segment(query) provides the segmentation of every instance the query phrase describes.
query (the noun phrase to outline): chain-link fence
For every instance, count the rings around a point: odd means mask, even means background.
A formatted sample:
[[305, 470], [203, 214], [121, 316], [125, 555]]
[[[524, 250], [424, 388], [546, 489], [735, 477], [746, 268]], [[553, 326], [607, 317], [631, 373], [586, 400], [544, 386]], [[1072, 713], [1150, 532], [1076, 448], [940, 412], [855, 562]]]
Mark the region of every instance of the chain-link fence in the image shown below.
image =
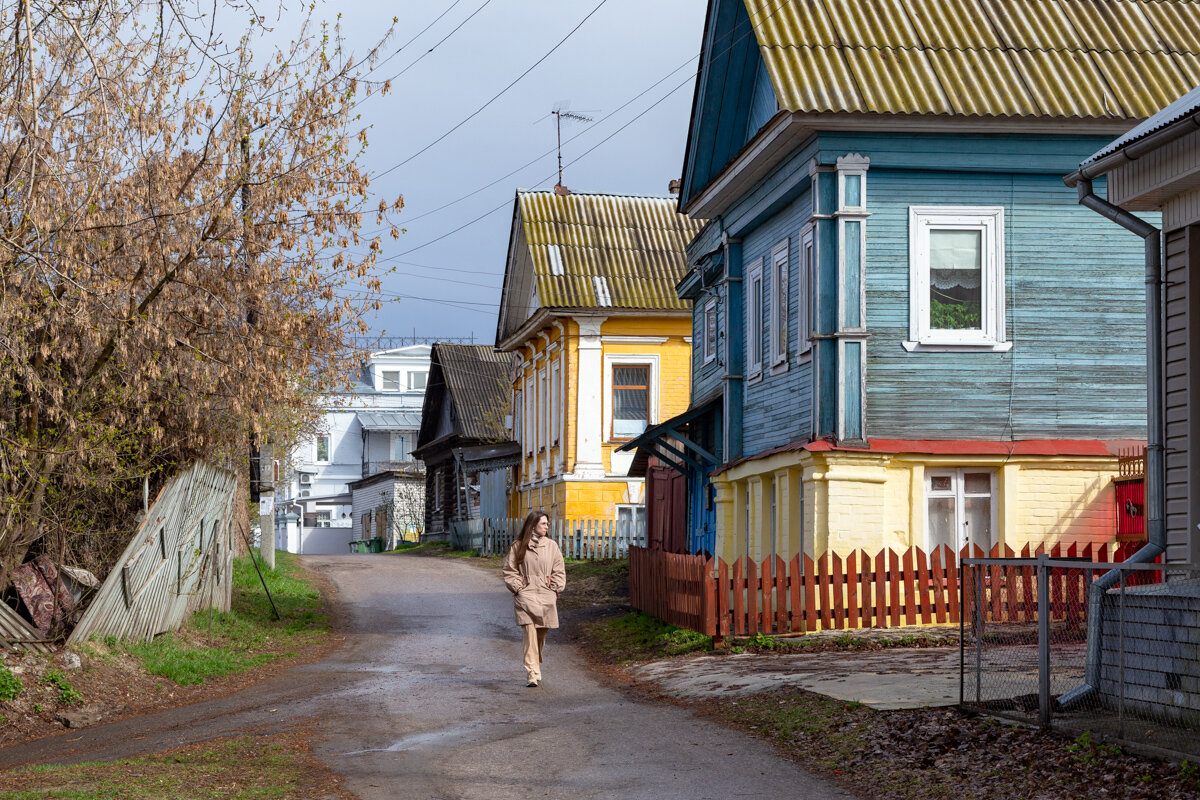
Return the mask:
[[962, 589], [961, 699], [964, 706], [1019, 720], [1174, 753], [1200, 755], [1200, 571], [1176, 565], [1103, 563], [1043, 557], [1032, 559], [963, 559]]

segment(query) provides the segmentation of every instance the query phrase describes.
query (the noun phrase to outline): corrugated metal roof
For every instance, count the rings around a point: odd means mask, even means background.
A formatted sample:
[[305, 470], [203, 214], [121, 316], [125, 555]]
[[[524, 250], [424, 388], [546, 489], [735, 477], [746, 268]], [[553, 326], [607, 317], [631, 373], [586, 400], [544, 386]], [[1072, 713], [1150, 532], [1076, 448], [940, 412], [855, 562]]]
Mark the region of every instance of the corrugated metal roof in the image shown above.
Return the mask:
[[1117, 139], [1084, 161], [1082, 167], [1119, 150], [1124, 147], [1193, 113], [1200, 110], [1200, 86], [1197, 86], [1159, 112]]
[[[573, 193], [563, 197], [549, 191], [518, 191], [519, 214], [535, 277], [539, 301], [542, 307], [592, 308], [608, 306], [616, 308], [686, 310], [690, 305], [676, 296], [673, 287], [686, 271], [685, 247], [704, 223], [676, 212], [676, 199]], [[562, 269], [552, 269], [550, 247], [557, 246]], [[612, 303], [601, 305], [605, 288]]]
[[474, 345], [436, 344], [433, 361], [441, 367], [442, 375], [457, 412], [461, 435], [486, 442], [503, 442], [510, 438], [504, 423], [505, 416], [511, 413], [511, 384], [509, 374], [511, 356], [507, 353], [496, 353], [490, 345]]
[[373, 412], [357, 411], [357, 417], [364, 430], [414, 430], [420, 428], [421, 417], [420, 413], [382, 412]]
[[1200, 0], [746, 0], [746, 5], [781, 109], [800, 112], [833, 112], [1140, 120], [1196, 83], [1200, 45]]

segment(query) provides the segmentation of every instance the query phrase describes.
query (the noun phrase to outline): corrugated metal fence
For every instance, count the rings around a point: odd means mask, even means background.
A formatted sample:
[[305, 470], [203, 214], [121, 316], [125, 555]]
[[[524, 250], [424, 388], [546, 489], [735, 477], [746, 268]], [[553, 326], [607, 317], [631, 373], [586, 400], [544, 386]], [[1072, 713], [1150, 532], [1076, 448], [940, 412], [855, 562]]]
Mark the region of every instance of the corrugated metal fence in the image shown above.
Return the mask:
[[[646, 546], [645, 524], [641, 522], [597, 519], [551, 519], [549, 535], [559, 544], [565, 558], [580, 559], [625, 558], [631, 546]], [[484, 556], [504, 554], [519, 534], [523, 519], [491, 518], [451, 522], [450, 540], [457, 549], [478, 550]]]
[[222, 611], [228, 611], [231, 599], [233, 505], [236, 492], [236, 475], [204, 463], [199, 463], [174, 477], [161, 490], [129, 544], [80, 619], [68, 640], [76, 643], [97, 635], [148, 641], [157, 634], [178, 628], [192, 611], [210, 606]]

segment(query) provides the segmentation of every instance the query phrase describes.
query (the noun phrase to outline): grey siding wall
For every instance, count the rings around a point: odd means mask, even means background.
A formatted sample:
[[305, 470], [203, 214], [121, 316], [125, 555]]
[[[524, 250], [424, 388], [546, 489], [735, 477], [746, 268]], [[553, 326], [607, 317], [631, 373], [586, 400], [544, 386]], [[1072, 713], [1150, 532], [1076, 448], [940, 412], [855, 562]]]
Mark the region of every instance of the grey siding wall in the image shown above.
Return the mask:
[[[747, 275], [751, 265], [761, 257], [764, 263], [763, 297], [764, 323], [762, 342], [763, 371], [761, 381], [746, 384], [744, 396], [744, 453], [751, 454], [807, 437], [812, 427], [812, 379], [811, 360], [797, 361], [798, 335], [796, 313], [802, 290], [798, 286], [798, 262], [800, 229], [807, 223], [811, 207], [810, 195], [806, 193], [758, 226], [743, 239], [743, 262]], [[776, 245], [785, 239], [789, 241], [788, 325], [789, 361], [786, 371], [771, 375], [769, 348], [770, 304], [778, 288], [772, 285], [771, 254]]]
[[[1143, 254], [1140, 240], [1077, 204], [1074, 192], [1064, 186], [1058, 174], [958, 173], [873, 169], [869, 172], [866, 265], [868, 340], [867, 434], [873, 438], [1000, 440], [1011, 438], [1144, 438], [1145, 432]], [[909, 263], [908, 210], [911, 205], [1004, 206], [1005, 217], [1007, 337], [1015, 344], [1009, 353], [909, 353], [900, 344], [909, 337]]]
[[1196, 462], [1192, 455], [1197, 444], [1191, 437], [1189, 400], [1191, 384], [1200, 376], [1192, 376], [1190, 351], [1191, 329], [1200, 322], [1195, 316], [1196, 306], [1200, 304], [1200, 288], [1192, 285], [1189, 263], [1188, 229], [1179, 229], [1165, 233], [1165, 260], [1166, 302], [1164, 331], [1165, 337], [1165, 395], [1166, 451], [1165, 520], [1169, 562], [1191, 562], [1191, 549], [1189, 545], [1190, 519], [1197, 519], [1193, 506], [1199, 498], [1189, 498], [1189, 461]]

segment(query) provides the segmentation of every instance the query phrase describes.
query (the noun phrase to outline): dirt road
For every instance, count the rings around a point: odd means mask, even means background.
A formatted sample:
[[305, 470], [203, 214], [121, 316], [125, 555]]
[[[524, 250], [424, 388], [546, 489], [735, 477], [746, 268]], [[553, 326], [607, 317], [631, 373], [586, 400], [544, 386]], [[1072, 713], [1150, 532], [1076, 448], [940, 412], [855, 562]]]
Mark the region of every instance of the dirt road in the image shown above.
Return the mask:
[[336, 588], [346, 643], [323, 661], [295, 668], [243, 692], [189, 706], [78, 731], [0, 751], [0, 767], [31, 761], [60, 763], [115, 759], [248, 731], [263, 735], [301, 725], [312, 728], [317, 756], [345, 778], [347, 787], [365, 800], [512, 798], [678, 798], [797, 797], [814, 800], [851, 797], [772, 753], [763, 743], [697, 718], [676, 707], [635, 701], [598, 682], [563, 636], [550, 633], [542, 688], [525, 688], [510, 597], [495, 574], [457, 560], [402, 556], [306, 556], [305, 565], [326, 575]]

